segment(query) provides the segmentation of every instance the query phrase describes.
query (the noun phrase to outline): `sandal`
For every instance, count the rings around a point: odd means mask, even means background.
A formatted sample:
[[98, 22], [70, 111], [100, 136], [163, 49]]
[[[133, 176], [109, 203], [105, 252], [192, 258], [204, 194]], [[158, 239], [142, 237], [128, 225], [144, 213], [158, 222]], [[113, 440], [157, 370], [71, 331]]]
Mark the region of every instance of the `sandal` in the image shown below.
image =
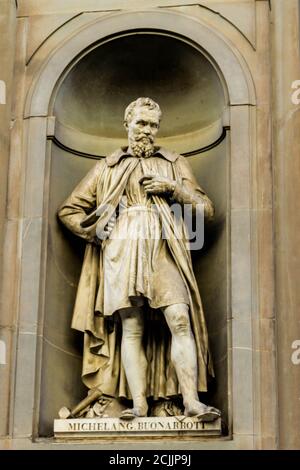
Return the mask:
[[141, 415], [138, 409], [137, 408], [133, 408], [131, 409], [126, 409], [123, 411], [122, 411], [120, 416], [119, 419], [130, 421], [138, 417], [143, 417], [146, 415]]
[[207, 407], [207, 408], [204, 412], [194, 415], [193, 417], [197, 418], [199, 422], [212, 422], [219, 418], [220, 418], [221, 414], [220, 411], [213, 407]]

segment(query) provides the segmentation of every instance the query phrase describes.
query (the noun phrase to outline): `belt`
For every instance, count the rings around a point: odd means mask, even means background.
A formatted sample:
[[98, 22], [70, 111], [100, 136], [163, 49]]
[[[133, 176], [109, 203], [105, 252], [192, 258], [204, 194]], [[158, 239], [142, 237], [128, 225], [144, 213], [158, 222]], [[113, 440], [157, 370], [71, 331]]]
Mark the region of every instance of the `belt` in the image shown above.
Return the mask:
[[141, 204], [135, 204], [137, 205], [132, 205], [128, 207], [121, 207], [120, 210], [120, 214], [122, 214], [124, 212], [140, 211], [151, 212], [158, 214], [158, 212], [156, 208], [154, 207], [149, 207], [145, 205]]

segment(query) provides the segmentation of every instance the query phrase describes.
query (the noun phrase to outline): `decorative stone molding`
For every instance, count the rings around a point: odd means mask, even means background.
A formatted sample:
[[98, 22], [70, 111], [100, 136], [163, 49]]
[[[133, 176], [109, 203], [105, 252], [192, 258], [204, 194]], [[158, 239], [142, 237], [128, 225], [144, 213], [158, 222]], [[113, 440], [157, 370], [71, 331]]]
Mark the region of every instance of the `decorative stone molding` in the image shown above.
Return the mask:
[[[218, 32], [200, 20], [179, 12], [162, 10], [141, 10], [126, 12], [113, 12], [91, 20], [69, 36], [67, 24], [65, 37], [55, 49], [49, 49], [47, 58], [39, 63], [39, 52], [33, 57], [30, 65], [36, 72], [31, 78], [24, 114], [26, 135], [26, 170], [21, 244], [21, 292], [19, 309], [20, 317], [14, 411], [14, 436], [19, 438], [37, 436], [38, 411], [35, 384], [40, 372], [42, 348], [38, 334], [42, 325], [43, 287], [45, 276], [46, 223], [44, 209], [47, 205], [47, 193], [49, 178], [50, 142], [47, 146], [47, 136], [49, 131], [48, 118], [52, 113], [54, 99], [61, 82], [76, 62], [94, 48], [115, 37], [146, 30], [158, 34], [165, 34], [187, 42], [204, 54], [213, 65], [222, 83], [229, 110], [228, 124], [232, 127], [229, 134], [230, 164], [228, 171], [231, 187], [230, 201], [231, 219], [230, 233], [231, 243], [229, 252], [231, 275], [230, 295], [232, 303], [228, 323], [228, 334], [230, 341], [229, 354], [231, 408], [230, 413], [231, 419], [232, 441], [223, 443], [223, 448], [255, 448], [256, 418], [259, 414], [260, 392], [256, 386], [260, 371], [255, 366], [258, 362], [254, 345], [260, 343], [260, 332], [255, 315], [255, 310], [258, 303], [256, 261], [259, 255], [257, 239], [260, 223], [253, 209], [253, 202], [256, 197], [255, 167], [256, 163], [256, 96], [254, 82], [246, 62], [237, 48]], [[24, 382], [27, 387], [24, 396]], [[42, 47], [47, 48], [47, 41]], [[31, 263], [27, 263], [30, 255]]]
[[[246, 63], [238, 51], [218, 35], [210, 28], [197, 19], [191, 18], [177, 12], [163, 10], [151, 11], [126, 12], [114, 13], [98, 18], [82, 27], [77, 33], [68, 38], [53, 51], [45, 62], [41, 66], [38, 73], [33, 79], [27, 97], [24, 116], [26, 118], [36, 116], [47, 116], [49, 112], [49, 104], [52, 97], [53, 100], [53, 90], [57, 87], [63, 74], [93, 48], [98, 46], [103, 40], [107, 41], [107, 37], [114, 37], [118, 35], [127, 34], [126, 31], [135, 31], [152, 30], [154, 34], [161, 31], [195, 45], [208, 59], [212, 57], [224, 86], [224, 91], [231, 105], [255, 105], [255, 93], [252, 78]], [[126, 30], [123, 29], [126, 23]]]

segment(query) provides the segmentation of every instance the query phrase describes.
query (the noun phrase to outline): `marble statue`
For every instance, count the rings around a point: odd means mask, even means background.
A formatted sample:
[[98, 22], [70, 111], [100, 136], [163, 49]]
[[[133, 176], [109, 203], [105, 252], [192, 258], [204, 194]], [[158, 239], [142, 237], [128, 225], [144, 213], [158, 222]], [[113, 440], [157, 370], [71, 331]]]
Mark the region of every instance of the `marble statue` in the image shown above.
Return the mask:
[[[155, 138], [159, 129], [161, 114], [160, 106], [149, 98], [139, 98], [126, 108], [124, 125], [128, 135], [128, 147], [118, 149], [112, 154], [98, 161], [63, 204], [58, 213], [59, 219], [67, 228], [87, 242], [71, 327], [84, 332], [84, 348], [82, 378], [84, 383], [91, 391], [77, 411], [84, 409], [89, 403], [102, 398], [132, 400], [133, 405], [120, 411], [119, 418], [127, 420], [150, 415], [149, 405], [171, 403], [174, 397], [182, 397], [184, 416], [197, 417], [201, 422], [213, 421], [221, 415], [218, 409], [199, 402], [198, 392], [207, 391], [207, 378], [213, 371], [209, 350], [207, 330], [197, 283], [193, 271], [191, 257], [187, 241], [188, 237], [183, 217], [173, 217], [171, 209], [172, 204], [192, 206], [193, 216], [201, 208], [206, 220], [212, 220], [214, 213], [213, 204], [195, 180], [186, 158], [166, 149], [155, 145]], [[160, 413], [169, 407], [159, 406]]]

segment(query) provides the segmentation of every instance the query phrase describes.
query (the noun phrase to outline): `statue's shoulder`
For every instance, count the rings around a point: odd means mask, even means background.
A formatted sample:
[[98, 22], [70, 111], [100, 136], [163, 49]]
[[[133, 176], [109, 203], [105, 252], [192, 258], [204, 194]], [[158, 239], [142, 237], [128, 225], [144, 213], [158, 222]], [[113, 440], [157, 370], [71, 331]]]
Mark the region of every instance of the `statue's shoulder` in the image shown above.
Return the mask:
[[183, 177], [190, 179], [193, 177], [193, 171], [189, 161], [188, 162], [188, 158], [182, 155], [178, 155], [178, 157], [175, 163], [176, 168], [179, 174]]
[[172, 150], [168, 149], [164, 147], [160, 147], [158, 151], [165, 159], [173, 163], [177, 161], [181, 156], [176, 152]]
[[98, 159], [93, 167], [92, 166], [91, 172], [95, 175], [93, 176], [97, 176], [101, 174], [102, 174], [103, 170], [106, 165], [105, 164], [105, 157], [102, 157]]
[[125, 155], [126, 155], [126, 148], [118, 148], [104, 159], [107, 166], [110, 167], [111, 167], [119, 163], [120, 159]]
[[181, 166], [186, 167], [184, 166], [189, 166], [187, 159], [187, 158], [180, 154], [174, 151], [166, 150], [167, 153], [168, 151], [168, 158], [166, 158], [177, 166]]
[[95, 164], [94, 168], [97, 169], [101, 169], [105, 164], [106, 158], [104, 157], [100, 157]]
[[90, 169], [83, 179], [82, 180], [79, 186], [80, 188], [85, 186], [86, 185], [90, 185], [96, 183], [99, 179], [103, 173], [105, 166], [105, 158], [101, 157], [95, 163]]
[[187, 157], [184, 156], [180, 154], [178, 156], [178, 163], [185, 165], [189, 164], [188, 163]]

